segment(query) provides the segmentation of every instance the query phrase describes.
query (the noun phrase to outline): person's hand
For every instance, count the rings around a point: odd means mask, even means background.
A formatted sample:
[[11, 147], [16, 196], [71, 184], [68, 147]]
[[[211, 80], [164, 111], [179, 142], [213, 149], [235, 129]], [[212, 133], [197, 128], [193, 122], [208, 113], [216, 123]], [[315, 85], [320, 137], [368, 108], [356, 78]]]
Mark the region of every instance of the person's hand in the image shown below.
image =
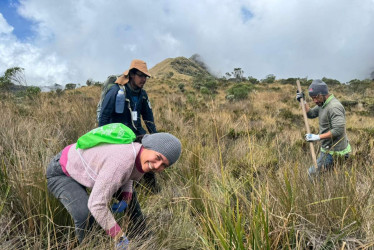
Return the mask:
[[297, 89], [296, 99], [299, 103], [300, 101], [300, 100], [302, 97], [304, 101], [305, 100], [305, 96], [303, 92], [300, 93]]
[[124, 235], [120, 237], [116, 243], [116, 245], [115, 249], [118, 250], [127, 250], [129, 245], [129, 241], [125, 235]]
[[121, 200], [120, 202], [116, 203], [113, 204], [111, 208], [111, 210], [115, 213], [120, 213], [124, 211], [127, 207], [127, 203], [125, 201]]
[[317, 134], [305, 134], [305, 140], [309, 142], [311, 142], [320, 140], [320, 136]]

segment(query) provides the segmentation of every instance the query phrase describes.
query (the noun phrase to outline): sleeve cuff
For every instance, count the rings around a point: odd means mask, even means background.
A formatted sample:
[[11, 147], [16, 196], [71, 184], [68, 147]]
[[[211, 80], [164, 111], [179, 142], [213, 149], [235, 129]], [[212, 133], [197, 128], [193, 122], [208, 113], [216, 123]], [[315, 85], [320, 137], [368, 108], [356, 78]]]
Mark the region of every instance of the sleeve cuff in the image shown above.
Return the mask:
[[117, 224], [116, 225], [111, 228], [112, 229], [106, 230], [106, 233], [113, 238], [118, 234], [121, 230], [120, 226]]
[[127, 201], [132, 199], [132, 192], [122, 192], [121, 195], [122, 200], [126, 200]]

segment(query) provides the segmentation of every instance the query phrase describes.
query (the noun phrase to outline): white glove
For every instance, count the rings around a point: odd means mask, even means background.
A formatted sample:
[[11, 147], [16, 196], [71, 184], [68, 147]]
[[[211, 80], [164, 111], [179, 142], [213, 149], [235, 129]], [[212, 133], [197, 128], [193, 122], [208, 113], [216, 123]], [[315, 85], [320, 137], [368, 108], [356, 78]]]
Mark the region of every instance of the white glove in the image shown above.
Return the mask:
[[320, 136], [317, 134], [305, 134], [305, 140], [309, 142], [316, 141], [320, 140]]
[[301, 92], [297, 91], [296, 98], [296, 99], [299, 103], [302, 97], [304, 101], [305, 103], [305, 97], [303, 92], [299, 93]]

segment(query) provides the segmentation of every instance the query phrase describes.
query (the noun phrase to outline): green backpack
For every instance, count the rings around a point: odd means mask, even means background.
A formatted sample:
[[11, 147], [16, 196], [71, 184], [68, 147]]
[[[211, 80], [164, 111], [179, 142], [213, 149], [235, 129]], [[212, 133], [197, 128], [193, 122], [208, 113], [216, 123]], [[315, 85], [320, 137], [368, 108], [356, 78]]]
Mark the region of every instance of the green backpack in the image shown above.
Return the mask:
[[94, 129], [88, 132], [82, 136], [78, 139], [76, 145], [76, 149], [86, 149], [94, 147], [98, 145], [105, 144], [129, 144], [133, 142], [136, 138], [135, 133], [128, 127], [121, 123], [112, 123]]
[[[114, 75], [109, 75], [107, 79], [103, 84], [101, 94], [100, 99], [97, 106], [97, 121], [98, 123], [100, 119], [100, 115], [102, 107], [102, 103], [106, 95], [110, 88], [116, 84], [115, 81], [116, 81], [118, 76]], [[125, 87], [124, 86], [120, 86], [124, 91], [126, 93]]]

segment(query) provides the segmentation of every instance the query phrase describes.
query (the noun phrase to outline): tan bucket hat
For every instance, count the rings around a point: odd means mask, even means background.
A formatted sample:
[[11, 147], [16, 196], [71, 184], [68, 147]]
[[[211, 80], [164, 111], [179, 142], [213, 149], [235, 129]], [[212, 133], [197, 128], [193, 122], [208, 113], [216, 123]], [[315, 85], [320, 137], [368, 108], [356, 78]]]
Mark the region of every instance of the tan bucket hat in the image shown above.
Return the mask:
[[115, 82], [116, 83], [120, 85], [125, 85], [129, 80], [129, 71], [134, 68], [140, 71], [146, 75], [150, 77], [151, 77], [151, 75], [148, 71], [147, 67], [146, 62], [143, 61], [138, 59], [133, 59], [130, 65], [130, 68], [124, 72], [121, 76], [119, 76]]

